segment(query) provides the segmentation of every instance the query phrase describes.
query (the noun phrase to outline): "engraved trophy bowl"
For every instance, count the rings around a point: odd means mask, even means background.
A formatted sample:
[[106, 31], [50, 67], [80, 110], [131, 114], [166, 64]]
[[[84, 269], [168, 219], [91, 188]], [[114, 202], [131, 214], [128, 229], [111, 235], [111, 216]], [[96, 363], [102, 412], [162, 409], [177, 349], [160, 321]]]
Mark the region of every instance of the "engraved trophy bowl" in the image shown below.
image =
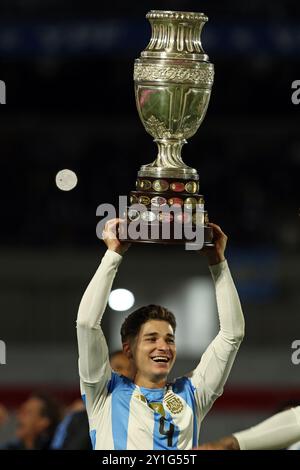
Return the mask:
[[[203, 226], [205, 246], [212, 244], [212, 229], [207, 226], [208, 216], [204, 208], [204, 198], [199, 192], [199, 177], [196, 169], [190, 167], [183, 162], [181, 152], [183, 145], [196, 133], [204, 118], [209, 103], [214, 74], [214, 68], [201, 45], [201, 31], [208, 18], [202, 13], [166, 11], [150, 11], [146, 16], [152, 26], [152, 35], [149, 43], [134, 64], [134, 75], [136, 106], [141, 120], [146, 130], [154, 139], [158, 148], [156, 160], [140, 167], [136, 184], [136, 191], [130, 192], [130, 204], [138, 204], [143, 206], [144, 210], [133, 209], [135, 222], [138, 218], [145, 224], [163, 224], [162, 216], [154, 212], [152, 207], [171, 206], [174, 202], [183, 209], [190, 208], [190, 223]], [[136, 240], [128, 239], [137, 242], [166, 243], [187, 243], [184, 237], [180, 240], [175, 237], [166, 240], [160, 235], [146, 239], [142, 237]], [[134, 220], [130, 215], [130, 207], [127, 211], [128, 222]], [[169, 217], [169, 223], [175, 223], [174, 217]], [[177, 223], [181, 218], [177, 216]]]

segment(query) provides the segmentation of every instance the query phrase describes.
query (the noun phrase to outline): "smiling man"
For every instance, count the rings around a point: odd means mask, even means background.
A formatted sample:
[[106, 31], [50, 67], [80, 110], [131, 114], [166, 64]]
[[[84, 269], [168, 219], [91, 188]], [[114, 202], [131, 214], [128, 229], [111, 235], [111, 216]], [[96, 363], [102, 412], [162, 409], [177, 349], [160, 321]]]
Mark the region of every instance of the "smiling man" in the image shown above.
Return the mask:
[[[161, 306], [149, 305], [136, 310], [125, 319], [121, 329], [121, 336], [124, 352], [131, 361], [135, 374], [133, 380], [113, 372], [109, 363], [109, 355], [107, 345], [100, 325], [115, 275], [129, 244], [121, 241], [115, 235], [120, 219], [113, 219], [106, 224], [103, 234], [103, 239], [108, 249], [96, 273], [84, 293], [79, 309], [77, 321], [77, 328], [79, 352], [79, 369], [82, 393], [88, 413], [92, 443], [95, 449], [111, 450], [140, 449], [144, 450], [161, 449], [169, 450], [173, 449], [190, 450], [198, 444], [200, 427], [202, 421], [214, 402], [221, 394], [244, 334], [244, 320], [237, 292], [224, 256], [227, 238], [218, 225], [210, 224], [214, 232], [214, 247], [206, 251], [215, 286], [220, 326], [220, 331], [202, 356], [199, 365], [188, 375], [168, 384], [168, 377], [176, 358], [176, 347], [175, 343], [176, 321], [173, 313]], [[195, 315], [201, 315], [201, 305], [195, 305]]]

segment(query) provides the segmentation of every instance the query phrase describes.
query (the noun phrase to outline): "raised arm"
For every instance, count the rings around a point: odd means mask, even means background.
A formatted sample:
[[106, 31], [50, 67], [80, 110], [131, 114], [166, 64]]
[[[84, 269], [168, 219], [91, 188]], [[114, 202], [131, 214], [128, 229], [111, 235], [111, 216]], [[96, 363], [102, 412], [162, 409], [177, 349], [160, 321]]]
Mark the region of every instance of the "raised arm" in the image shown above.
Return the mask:
[[209, 346], [203, 355], [199, 364], [192, 374], [191, 380], [196, 389], [196, 395], [202, 419], [210, 408], [215, 400], [222, 394], [224, 385], [227, 379], [235, 358], [236, 354], [244, 336], [244, 319], [238, 295], [226, 261], [224, 255], [227, 241], [227, 237], [222, 231], [220, 227], [214, 224], [210, 224], [214, 231], [214, 242], [215, 246], [205, 252], [208, 258], [210, 270], [215, 284], [216, 296], [220, 327], [219, 333]]
[[88, 411], [91, 411], [91, 406], [95, 406], [96, 395], [99, 396], [109, 380], [111, 375], [111, 369], [109, 363], [109, 356], [106, 341], [100, 325], [103, 314], [105, 310], [112, 285], [114, 279], [119, 265], [122, 259], [122, 254], [128, 249], [128, 244], [122, 243], [116, 238], [114, 233], [119, 223], [119, 219], [113, 219], [106, 224], [103, 234], [103, 239], [108, 248], [102, 260], [100, 265], [88, 286], [82, 298], [79, 308], [77, 319], [77, 332], [79, 355], [79, 372], [81, 380], [82, 395], [91, 394], [86, 399], [91, 402], [87, 404]]
[[236, 433], [233, 436], [238, 443], [241, 450], [273, 450], [286, 448], [300, 440], [300, 406], [299, 406], [276, 414], [263, 422], [247, 430]]
[[300, 406], [276, 414], [268, 419], [255, 426], [248, 429], [223, 438], [217, 441], [205, 444], [199, 447], [199, 450], [271, 450], [284, 449], [300, 440]]

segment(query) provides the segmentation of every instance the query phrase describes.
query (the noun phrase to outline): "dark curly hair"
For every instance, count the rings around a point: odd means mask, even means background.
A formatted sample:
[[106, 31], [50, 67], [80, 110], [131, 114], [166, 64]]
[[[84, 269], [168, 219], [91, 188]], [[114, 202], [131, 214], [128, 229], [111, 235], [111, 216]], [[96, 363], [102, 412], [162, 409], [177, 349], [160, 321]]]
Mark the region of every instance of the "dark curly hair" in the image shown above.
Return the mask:
[[150, 320], [156, 320], [167, 321], [172, 327], [175, 334], [176, 327], [176, 320], [174, 314], [164, 307], [157, 305], [152, 304], [140, 308], [131, 313], [125, 320], [122, 325], [121, 330], [121, 338], [123, 343], [136, 337], [138, 334], [142, 325]]

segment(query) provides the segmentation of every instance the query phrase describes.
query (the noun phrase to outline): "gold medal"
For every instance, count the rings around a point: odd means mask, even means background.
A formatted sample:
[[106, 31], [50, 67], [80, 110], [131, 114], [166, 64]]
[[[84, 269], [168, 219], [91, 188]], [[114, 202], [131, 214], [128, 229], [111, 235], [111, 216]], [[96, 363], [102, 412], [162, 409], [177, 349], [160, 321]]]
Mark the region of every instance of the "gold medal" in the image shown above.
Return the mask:
[[193, 215], [192, 219], [194, 224], [202, 226], [204, 225], [204, 213], [202, 212], [198, 212], [198, 211], [194, 214]]
[[170, 391], [169, 390], [165, 396], [164, 401], [164, 402], [168, 410], [173, 414], [178, 414], [183, 411], [184, 408], [182, 402], [179, 397], [174, 394], [174, 393]]
[[160, 212], [158, 218], [160, 222], [163, 222], [168, 223], [172, 222], [174, 218], [172, 214], [167, 212]]
[[146, 206], [150, 204], [150, 198], [147, 196], [143, 196], [145, 195], [139, 197], [139, 203], [144, 205]]
[[184, 204], [187, 209], [192, 209], [196, 207], [197, 203], [197, 199], [193, 198], [195, 197], [190, 197], [185, 199]]
[[151, 402], [153, 403], [149, 403], [149, 407], [155, 411], [155, 412], [160, 414], [161, 416], [165, 417], [165, 411], [163, 407], [163, 404], [159, 402]]
[[164, 406], [165, 405], [168, 410], [173, 414], [177, 414], [181, 413], [184, 409], [183, 403], [179, 397], [174, 394], [171, 390], [168, 390], [163, 399], [163, 403], [159, 402], [153, 402], [149, 403], [145, 396], [139, 393], [134, 394], [135, 398], [146, 404], [150, 408], [156, 413], [160, 414], [161, 416], [165, 417], [166, 413]]
[[186, 223], [186, 224], [190, 223], [191, 219], [191, 215], [186, 212], [184, 212], [175, 215], [175, 221], [179, 223]]
[[165, 180], [155, 180], [154, 182], [153, 180], [152, 186], [154, 190], [154, 191], [159, 192], [163, 191], [167, 191], [169, 187], [169, 183]]
[[140, 216], [139, 212], [137, 210], [133, 209], [129, 209], [128, 212], [128, 217], [131, 221], [138, 220]]
[[146, 399], [142, 394], [138, 394], [137, 397], [137, 398], [141, 400], [142, 402], [147, 404], [147, 400]]
[[183, 192], [185, 190], [185, 186], [184, 183], [179, 182], [176, 182], [172, 183], [170, 187], [172, 191], [177, 192]]
[[172, 205], [181, 206], [179, 207], [183, 206], [183, 200], [181, 198], [175, 197], [174, 198], [170, 198], [168, 201], [168, 203], [171, 207]]
[[156, 220], [156, 214], [154, 212], [150, 211], [144, 211], [143, 213], [142, 211], [141, 217], [144, 221], [149, 222], [154, 222], [152, 221]]
[[200, 199], [199, 197], [198, 204], [199, 209], [204, 210], [204, 204], [205, 202], [203, 198], [201, 197]]
[[156, 207], [157, 207], [161, 206], [166, 205], [167, 201], [166, 199], [162, 197], [156, 196], [151, 199], [151, 204]]
[[140, 189], [147, 190], [151, 189], [152, 183], [151, 185], [151, 181], [147, 180], [138, 180], [138, 186]]
[[135, 204], [138, 203], [138, 197], [134, 195], [131, 195], [130, 198], [130, 202], [131, 204]]
[[185, 184], [185, 188], [186, 192], [191, 193], [196, 193], [198, 188], [198, 184], [196, 182], [192, 181], [189, 182]]

